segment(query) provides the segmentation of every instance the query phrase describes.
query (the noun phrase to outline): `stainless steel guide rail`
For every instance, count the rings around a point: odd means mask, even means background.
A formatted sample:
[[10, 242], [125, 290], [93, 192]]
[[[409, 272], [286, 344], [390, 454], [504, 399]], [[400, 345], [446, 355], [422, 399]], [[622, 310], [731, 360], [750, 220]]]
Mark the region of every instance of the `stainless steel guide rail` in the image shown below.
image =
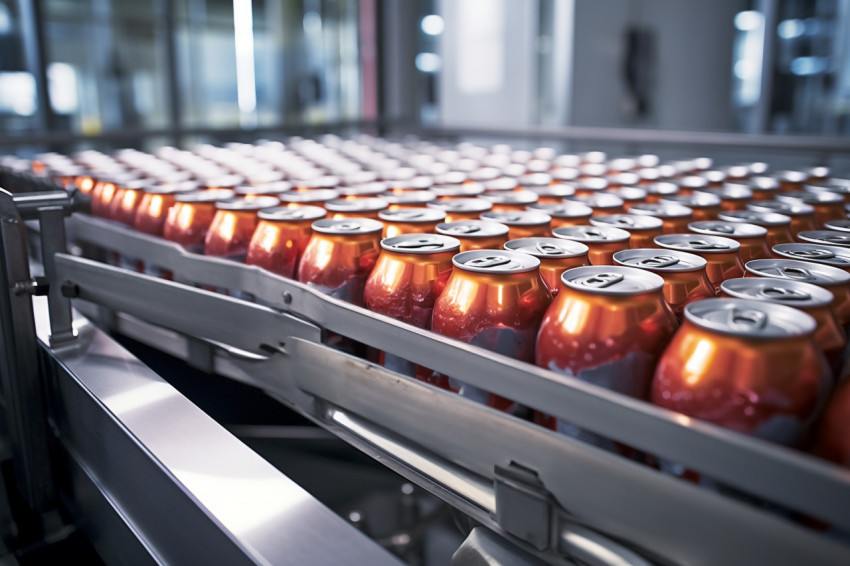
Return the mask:
[[[588, 563], [753, 564], [840, 564], [850, 562], [850, 546], [788, 520], [757, 505], [700, 488], [641, 465], [405, 377], [321, 344], [321, 331], [342, 334], [569, 421], [585, 429], [683, 465], [738, 490], [850, 531], [850, 472], [797, 452], [702, 423], [558, 374], [417, 329], [329, 297], [312, 288], [250, 266], [188, 253], [178, 246], [87, 215], [74, 214], [67, 224], [73, 242], [92, 244], [173, 272], [176, 279], [251, 293], [257, 304], [67, 254], [56, 254], [56, 274], [70, 295], [124, 314], [125, 328], [152, 329], [162, 337], [217, 345], [215, 366], [228, 376], [252, 383], [481, 522], [549, 562], [582, 555]], [[170, 351], [190, 351], [190, 345]]]

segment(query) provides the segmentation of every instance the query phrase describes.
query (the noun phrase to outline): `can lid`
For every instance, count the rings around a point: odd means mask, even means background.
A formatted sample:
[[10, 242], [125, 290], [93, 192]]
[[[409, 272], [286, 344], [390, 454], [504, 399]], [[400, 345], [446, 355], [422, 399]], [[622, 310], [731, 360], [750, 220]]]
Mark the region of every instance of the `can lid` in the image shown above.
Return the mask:
[[829, 191], [800, 191], [784, 193], [778, 193], [775, 198], [778, 200], [789, 201], [797, 201], [810, 204], [829, 203], [842, 203], [845, 199], [840, 193]]
[[463, 220], [461, 221], [437, 224], [436, 228], [436, 232], [440, 234], [458, 237], [475, 238], [481, 238], [497, 236], [506, 236], [510, 230], [507, 225], [496, 222], [484, 220]]
[[575, 194], [575, 189], [573, 186], [565, 184], [553, 184], [540, 187], [533, 187], [529, 189], [536, 193], [540, 197], [546, 197], [565, 198]]
[[[181, 181], [177, 182], [166, 182], [149, 185], [144, 188], [145, 192], [151, 194], [183, 194], [198, 190], [198, 184], [193, 181]], [[233, 196], [232, 191], [230, 196]]]
[[578, 169], [571, 167], [559, 167], [551, 171], [551, 174], [554, 180], [562, 182], [570, 182], [574, 181], [578, 178], [579, 174]]
[[581, 156], [574, 154], [562, 154], [557, 156], [554, 160], [555, 165], [559, 167], [570, 168], [577, 168], [581, 164], [582, 160]]
[[632, 205], [627, 209], [630, 215], [641, 215], [652, 216], [658, 218], [688, 218], [693, 216], [693, 210], [683, 205], [671, 202], [657, 203], [640, 203]]
[[529, 190], [521, 190], [517, 191], [507, 191], [499, 193], [486, 193], [481, 195], [480, 197], [495, 204], [506, 204], [527, 205], [532, 204], [538, 201], [539, 197], [537, 194]]
[[785, 243], [772, 246], [772, 251], [784, 257], [813, 262], [823, 263], [837, 267], [844, 268], [850, 267], [850, 249], [820, 244], [800, 243]]
[[624, 214], [614, 214], [593, 217], [589, 219], [590, 224], [596, 226], [604, 225], [617, 227], [626, 230], [654, 230], [661, 229], [663, 225], [663, 221], [655, 217], [646, 215]]
[[537, 203], [533, 204], [528, 207], [537, 210], [541, 210], [550, 216], [556, 218], [589, 218], [593, 213], [593, 209], [586, 204], [576, 201], [564, 201], [566, 202], [553, 204]]
[[481, 250], [473, 250], [459, 253], [454, 256], [452, 261], [454, 266], [465, 271], [493, 274], [506, 274], [527, 272], [539, 269], [540, 260], [531, 255], [507, 250], [485, 249]]
[[812, 166], [806, 171], [810, 177], [820, 178], [824, 178], [828, 177], [831, 171], [829, 167], [825, 166]]
[[832, 245], [830, 246], [850, 247], [850, 232], [834, 230], [810, 230], [799, 232], [797, 236], [800, 239], [810, 243]]
[[216, 202], [216, 208], [221, 210], [244, 211], [257, 211], [266, 208], [276, 207], [281, 203], [278, 198], [270, 196], [259, 196], [259, 197], [247, 199], [245, 198], [233, 198], [222, 200]]
[[494, 204], [489, 201], [481, 198], [463, 198], [459, 199], [455, 199], [430, 203], [426, 206], [438, 209], [448, 212], [485, 212], [491, 210]]
[[646, 186], [646, 189], [649, 194], [658, 195], [672, 195], [678, 193], [680, 188], [676, 183], [661, 181], [663, 182], [657, 182]]
[[722, 291], [734, 298], [751, 299], [804, 308], [809, 308], [827, 306], [833, 302], [834, 295], [826, 289], [813, 284], [789, 279], [767, 278], [742, 278], [725, 279], [721, 284]]
[[515, 178], [503, 176], [483, 183], [483, 187], [485, 191], [502, 192], [512, 191], [518, 187], [519, 183]]
[[623, 199], [611, 193], [593, 193], [589, 195], [577, 195], [568, 198], [571, 200], [575, 200], [584, 203], [593, 208], [605, 209], [606, 208], [618, 208], [624, 205]]
[[705, 189], [700, 192], [706, 192], [714, 194], [718, 196], [723, 200], [748, 200], [753, 198], [753, 191], [749, 186], [739, 183], [730, 183], [726, 182], [722, 187], [714, 189]]
[[234, 188], [235, 195], [274, 195], [285, 192], [291, 189], [291, 184], [286, 181], [275, 181], [277, 182], [252, 185], [241, 185]]
[[440, 185], [456, 185], [463, 184], [467, 179], [467, 174], [461, 171], [448, 171], [437, 176], [435, 182]]
[[699, 176], [703, 177], [710, 183], [720, 183], [724, 181], [727, 177], [726, 171], [719, 169], [711, 169], [699, 173]]
[[790, 225], [791, 219], [788, 215], [770, 212], [758, 212], [750, 210], [734, 210], [732, 211], [723, 211], [718, 214], [718, 219], [730, 222], [738, 222], [749, 223], [764, 226]]
[[699, 327], [724, 334], [756, 339], [773, 339], [798, 337], [813, 333], [816, 326], [815, 319], [808, 314], [788, 306], [743, 299], [714, 298], [696, 301], [687, 305], [684, 310], [686, 319]]
[[797, 183], [801, 183], [808, 179], [809, 176], [807, 172], [803, 171], [795, 170], [781, 170], [783, 171], [778, 171], [773, 174], [773, 177], [779, 180], [787, 182]]
[[313, 189], [304, 191], [292, 191], [280, 194], [278, 198], [283, 201], [292, 203], [311, 202], [326, 202], [340, 197], [338, 191], [331, 189]]
[[580, 179], [577, 184], [578, 189], [589, 191], [602, 191], [608, 188], [609, 184], [608, 180], [600, 177], [590, 177], [588, 178]]
[[753, 191], [774, 191], [779, 189], [780, 185], [779, 181], [777, 178], [769, 176], [755, 176], [750, 178], [748, 185]]
[[489, 220], [502, 223], [509, 226], [536, 226], [550, 224], [551, 217], [541, 211], [533, 211], [491, 211], [482, 213], [479, 217], [483, 220]]
[[382, 249], [392, 252], [421, 255], [446, 252], [457, 252], [460, 247], [460, 242], [455, 238], [439, 234], [411, 233], [383, 239], [381, 242]]
[[486, 167], [481, 167], [469, 174], [469, 179], [474, 181], [481, 182], [489, 181], [497, 178], [501, 175], [501, 171], [499, 168], [491, 166], [484, 166]]
[[692, 189], [699, 189], [704, 188], [708, 186], [708, 180], [702, 176], [696, 175], [689, 175], [679, 179], [678, 184], [682, 187]]
[[683, 205], [693, 209], [696, 208], [704, 208], [721, 206], [721, 198], [711, 193], [703, 192], [695, 192], [689, 195], [675, 195], [665, 196], [661, 198], [661, 203], [674, 203]]
[[637, 174], [641, 180], [650, 181], [656, 181], [661, 178], [661, 176], [658, 170], [655, 166], [650, 167], [646, 167], [638, 170]]
[[665, 249], [661, 250], [648, 248], [636, 248], [619, 251], [613, 254], [614, 261], [621, 265], [645, 269], [657, 272], [683, 272], [704, 269], [707, 264], [706, 260], [698, 255], [676, 250]]
[[775, 212], [790, 216], [804, 216], [814, 214], [814, 209], [811, 205], [801, 202], [796, 202], [772, 200], [770, 201], [759, 201], [747, 203], [746, 208], [756, 212]]
[[844, 195], [850, 194], [850, 182], [842, 179], [829, 179], [828, 183], [814, 184], [806, 184], [803, 188], [805, 192], [827, 192], [836, 193]]
[[222, 175], [224, 176], [219, 176], [201, 179], [200, 185], [204, 187], [231, 188], [231, 189], [239, 185], [243, 182], [243, 177], [239, 175]]
[[354, 196], [375, 195], [379, 195], [383, 193], [387, 190], [387, 184], [379, 181], [374, 181], [355, 185], [341, 186], [335, 189], [340, 196]]
[[637, 163], [636, 159], [628, 157], [618, 157], [608, 161], [607, 166], [610, 171], [628, 171], [636, 167]]
[[386, 199], [376, 197], [374, 198], [366, 198], [353, 200], [337, 199], [330, 200], [325, 203], [325, 208], [330, 212], [367, 212], [378, 211], [386, 209], [389, 205]]
[[583, 163], [603, 163], [607, 160], [607, 156], [606, 152], [597, 150], [592, 150], [594, 151], [589, 151], [578, 154]]
[[333, 189], [341, 184], [339, 177], [328, 175], [324, 175], [309, 179], [298, 181], [293, 184], [309, 189]]
[[422, 223], [439, 222], [445, 219], [446, 215], [445, 211], [435, 208], [403, 208], [405, 209], [385, 210], [378, 213], [379, 219], [389, 222]]
[[518, 178], [518, 184], [526, 188], [539, 187], [544, 187], [548, 185], [553, 181], [553, 176], [547, 173], [540, 172], [536, 173], [532, 173], [523, 175]]
[[317, 232], [327, 234], [363, 234], [378, 233], [382, 231], [383, 227], [382, 223], [374, 219], [360, 218], [328, 219], [327, 218], [314, 221], [311, 228]]
[[589, 252], [588, 247], [580, 242], [548, 237], [529, 237], [510, 240], [503, 245], [505, 249], [529, 254], [539, 258], [549, 258], [551, 259], [568, 258], [585, 255]]
[[436, 185], [430, 188], [430, 191], [437, 195], [439, 197], [451, 197], [476, 196], [482, 194], [485, 189], [483, 185], [479, 183], [462, 183], [460, 184], [452, 184]]
[[177, 194], [174, 199], [178, 202], [193, 203], [203, 203], [216, 202], [221, 200], [232, 199], [234, 196], [234, 192], [229, 189], [216, 189], [214, 190], [200, 190]]
[[433, 177], [425, 175], [418, 175], [408, 179], [391, 179], [387, 181], [387, 185], [391, 188], [398, 189], [423, 190], [431, 188], [434, 183]]
[[730, 238], [708, 235], [686, 234], [669, 234], [655, 237], [654, 242], [662, 248], [693, 252], [697, 254], [706, 253], [705, 254], [734, 252], [740, 250], [740, 243]]
[[647, 191], [641, 187], [631, 186], [623, 186], [618, 189], [609, 190], [610, 193], [621, 198], [624, 202], [637, 201], [643, 201], [647, 195]]
[[263, 220], [284, 222], [291, 221], [312, 221], [326, 217], [326, 212], [323, 208], [314, 206], [302, 206], [297, 208], [281, 207], [276, 207], [264, 209], [258, 212], [258, 217]]
[[584, 242], [624, 242], [630, 239], [630, 233], [625, 230], [611, 226], [577, 225], [579, 226], [566, 226], [557, 228], [553, 230], [553, 235], [557, 237]]
[[819, 285], [845, 285], [850, 284], [850, 274], [843, 270], [832, 266], [799, 260], [787, 259], [758, 259], [749, 261], [744, 265], [747, 272], [757, 276], [802, 281]]
[[376, 171], [360, 170], [345, 175], [342, 179], [343, 185], [351, 186], [373, 182], [378, 179], [378, 175]]
[[661, 277], [651, 272], [631, 267], [603, 265], [599, 266], [583, 266], [566, 270], [561, 276], [561, 281], [570, 288], [595, 294], [610, 295], [634, 295], [642, 293], [658, 291], [662, 289], [664, 281]]
[[764, 237], [767, 233], [767, 229], [761, 226], [744, 222], [718, 221], [696, 221], [688, 224], [689, 230], [696, 233], [712, 235], [727, 236], [733, 238], [743, 238]]
[[391, 205], [414, 204], [426, 204], [434, 202], [437, 200], [437, 195], [428, 190], [415, 190], [413, 191], [409, 191], [399, 194], [383, 194], [381, 198], [383, 198]]
[[824, 222], [824, 226], [829, 229], [832, 230], [847, 232], [850, 232], [850, 219], [832, 219]]

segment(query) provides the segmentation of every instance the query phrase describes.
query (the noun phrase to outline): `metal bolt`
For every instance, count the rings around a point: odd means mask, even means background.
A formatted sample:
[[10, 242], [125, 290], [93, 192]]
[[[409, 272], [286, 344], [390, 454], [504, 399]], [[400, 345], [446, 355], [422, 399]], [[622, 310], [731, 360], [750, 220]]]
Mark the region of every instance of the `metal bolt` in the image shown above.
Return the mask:
[[293, 299], [291, 293], [287, 292], [283, 292], [283, 299], [284, 303], [288, 305], [291, 304]]

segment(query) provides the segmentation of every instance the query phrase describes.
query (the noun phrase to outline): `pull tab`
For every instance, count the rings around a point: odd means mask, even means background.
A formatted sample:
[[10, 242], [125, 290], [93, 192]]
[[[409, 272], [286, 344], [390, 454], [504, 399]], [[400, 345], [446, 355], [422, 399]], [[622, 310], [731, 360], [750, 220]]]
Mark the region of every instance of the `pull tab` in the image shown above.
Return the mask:
[[616, 284], [624, 280], [624, 276], [622, 274], [614, 273], [599, 273], [599, 274], [575, 281], [583, 286], [595, 288], [605, 288]]
[[835, 254], [829, 250], [819, 249], [810, 249], [806, 250], [791, 250], [787, 252], [789, 255], [806, 259], [828, 259], [835, 258]]
[[723, 250], [730, 249], [730, 246], [726, 245], [726, 244], [710, 242], [705, 240], [695, 239], [697, 240], [691, 240], [685, 243], [690, 249], [699, 250]]
[[474, 234], [481, 231], [481, 229], [479, 226], [471, 225], [462, 225], [453, 227], [447, 231], [454, 234], [465, 235]]
[[356, 231], [360, 229], [361, 225], [356, 222], [345, 222], [336, 224], [333, 228], [338, 231]]
[[399, 249], [439, 249], [443, 248], [443, 243], [432, 238], [423, 237], [425, 238], [421, 238], [413, 239], [401, 242], [392, 247]]
[[783, 267], [778, 269], [778, 274], [786, 278], [794, 280], [812, 280], [813, 278], [811, 272], [806, 269], [797, 267]]
[[762, 329], [767, 325], [768, 317], [764, 312], [753, 309], [731, 309], [728, 314], [728, 324], [730, 328], [738, 330], [747, 330], [749, 331]]
[[594, 228], [587, 228], [584, 232], [585, 236], [591, 239], [596, 239], [603, 240], [607, 239], [606, 235], [601, 230]]
[[732, 226], [725, 224], [710, 224], [705, 226], [705, 229], [710, 230], [716, 232], [727, 234], [734, 234], [735, 228]]
[[423, 213], [415, 209], [402, 209], [393, 212], [390, 216], [394, 219], [401, 220], [414, 220], [422, 217]]
[[292, 220], [302, 219], [305, 213], [298, 208], [293, 208], [287, 210], [282, 216], [287, 219], [294, 219]]
[[504, 266], [511, 262], [511, 258], [496, 256], [485, 256], [468, 261], [465, 265], [472, 267], [487, 269]]
[[770, 299], [784, 301], [805, 301], [811, 299], [811, 295], [803, 291], [778, 287], [766, 287], [758, 292], [758, 296]]
[[635, 221], [633, 218], [626, 216], [619, 216], [615, 218], [614, 223], [618, 225], [622, 226], [635, 227]]
[[545, 242], [540, 242], [535, 246], [537, 251], [541, 254], [546, 255], [561, 255], [564, 251], [564, 249], [551, 243]]
[[826, 242], [835, 243], [842, 245], [847, 245], [850, 241], [850, 235], [839, 234], [837, 235], [828, 235], [820, 239]]
[[643, 259], [636, 263], [638, 266], [662, 268], [671, 266], [679, 263], [679, 259], [673, 256], [661, 255]]

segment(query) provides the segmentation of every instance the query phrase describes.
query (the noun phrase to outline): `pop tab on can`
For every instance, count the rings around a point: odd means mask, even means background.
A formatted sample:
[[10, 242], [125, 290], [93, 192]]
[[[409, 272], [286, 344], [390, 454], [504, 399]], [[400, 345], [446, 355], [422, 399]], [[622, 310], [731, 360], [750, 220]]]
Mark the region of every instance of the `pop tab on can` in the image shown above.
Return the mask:
[[744, 276], [744, 266], [739, 253], [741, 245], [733, 239], [717, 236], [690, 234], [670, 234], [656, 237], [655, 242], [660, 248], [682, 251], [698, 255], [707, 261], [706, 274], [717, 292], [723, 280]]
[[550, 229], [551, 217], [543, 212], [534, 210], [527, 210], [523, 211], [517, 210], [515, 211], [490, 211], [482, 213], [480, 216], [481, 220], [491, 221], [503, 224], [509, 227], [509, 238], [513, 239], [533, 237], [547, 237], [551, 233]]
[[846, 271], [850, 272], [850, 249], [836, 246], [832, 246], [820, 244], [798, 243], [791, 243], [789, 244], [780, 244], [773, 246], [773, 252], [780, 256], [791, 259], [797, 259], [810, 262], [821, 263], [842, 269]]
[[646, 215], [624, 214], [613, 214], [596, 216], [590, 219], [590, 224], [594, 226], [613, 226], [624, 230], [630, 232], [630, 238], [629, 242], [631, 247], [654, 247], [654, 238], [662, 234], [664, 221], [655, 217]]
[[589, 247], [588, 259], [592, 265], [614, 265], [613, 256], [615, 252], [629, 248], [630, 233], [624, 230], [610, 226], [579, 225], [561, 227], [552, 231], [555, 237], [581, 242]]
[[823, 245], [843, 247], [850, 247], [850, 232], [834, 230], [809, 230], [797, 233], [799, 239], [804, 243], [822, 244]]
[[551, 204], [539, 202], [529, 206], [529, 210], [539, 210], [547, 214], [551, 217], [551, 225], [552, 229], [567, 226], [581, 225], [586, 224], [593, 213], [593, 209], [583, 203], [572, 201], [563, 201], [565, 202]]
[[568, 269], [588, 265], [588, 247], [580, 242], [548, 237], [530, 237], [510, 240], [503, 245], [505, 249], [532, 255], [540, 260], [540, 273], [554, 297], [558, 294], [561, 282], [561, 274]]
[[692, 233], [725, 237], [736, 240], [741, 246], [740, 253], [743, 263], [756, 259], [770, 258], [772, 255], [766, 241], [767, 231], [765, 227], [743, 222], [710, 221], [688, 223], [688, 230]]
[[405, 208], [407, 209], [386, 210], [379, 212], [378, 219], [384, 223], [383, 236], [385, 238], [411, 233], [426, 233], [433, 232], [438, 224], [443, 223], [446, 218], [446, 214], [443, 210], [436, 208]]
[[509, 227], [500, 223], [483, 220], [464, 220], [460, 221], [438, 224], [435, 230], [437, 233], [457, 238], [461, 243], [461, 252], [479, 249], [500, 249], [509, 238]]

